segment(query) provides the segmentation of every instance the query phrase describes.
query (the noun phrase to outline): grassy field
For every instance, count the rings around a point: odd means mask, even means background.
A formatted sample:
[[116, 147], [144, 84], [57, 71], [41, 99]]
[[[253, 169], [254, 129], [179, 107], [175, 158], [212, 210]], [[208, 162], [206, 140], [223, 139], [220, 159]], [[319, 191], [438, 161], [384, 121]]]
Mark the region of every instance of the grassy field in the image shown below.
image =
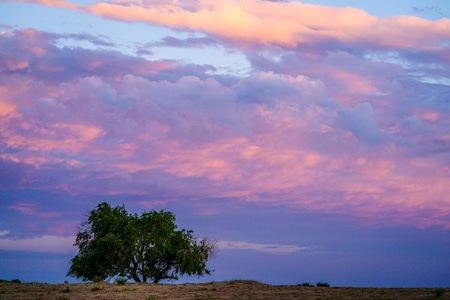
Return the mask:
[[54, 299], [61, 300], [68, 299], [87, 300], [91, 299], [150, 300], [159, 300], [163, 299], [178, 300], [240, 299], [365, 299], [450, 299], [450, 289], [420, 288], [361, 288], [327, 287], [283, 286], [265, 284], [253, 281], [236, 280], [234, 281], [188, 284], [127, 284], [121, 285], [114, 283], [102, 283], [57, 284], [0, 282], [0, 299], [28, 299], [32, 300], [41, 299]]

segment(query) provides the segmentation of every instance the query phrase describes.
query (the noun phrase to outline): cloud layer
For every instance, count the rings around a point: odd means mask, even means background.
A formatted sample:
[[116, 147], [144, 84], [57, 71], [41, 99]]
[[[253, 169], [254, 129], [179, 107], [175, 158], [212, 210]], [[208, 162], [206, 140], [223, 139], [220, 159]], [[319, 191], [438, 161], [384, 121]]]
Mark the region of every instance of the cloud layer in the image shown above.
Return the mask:
[[312, 247], [300, 247], [292, 245], [267, 244], [250, 243], [239, 241], [218, 241], [217, 245], [218, 245], [219, 249], [224, 250], [249, 250], [267, 253], [270, 254], [291, 254], [296, 253], [302, 251], [309, 251], [313, 249]]
[[[277, 206], [293, 211], [316, 211], [351, 217], [365, 224], [404, 224], [421, 227], [450, 227], [449, 176], [450, 157], [449, 112], [450, 77], [449, 64], [450, 21], [445, 18], [435, 21], [406, 16], [379, 18], [353, 8], [335, 8], [291, 2], [252, 1], [126, 1], [98, 2], [84, 6], [62, 1], [31, 1], [37, 4], [52, 6], [125, 22], [144, 22], [202, 35], [183, 38], [168, 37], [136, 47], [136, 53], [152, 55], [152, 47], [193, 48], [224, 47], [226, 51], [242, 53], [252, 68], [246, 76], [221, 75], [213, 65], [188, 65], [172, 60], [149, 59], [119, 52], [113, 42], [87, 34], [63, 34], [5, 27], [0, 37], [0, 141], [1, 187], [5, 194], [24, 194], [2, 204], [7, 218], [17, 215], [34, 219], [21, 230], [33, 230], [40, 234], [73, 234], [75, 212], [56, 208], [58, 201], [36, 202], [31, 194], [41, 192], [62, 193], [71, 197], [133, 197], [144, 206], [187, 200], [227, 199], [229, 205], [238, 207], [242, 203], [255, 203], [260, 206]], [[92, 49], [64, 46], [66, 40], [91, 43]], [[198, 214], [217, 213], [220, 208], [204, 206]], [[14, 236], [20, 233], [4, 225], [0, 230]], [[35, 222], [51, 219], [52, 223], [41, 229]]]
[[[206, 33], [227, 47], [242, 50], [254, 69], [246, 77], [214, 75], [214, 66], [184, 65], [168, 60], [149, 60], [102, 48], [92, 50], [57, 46], [61, 39], [89, 40], [95, 44], [106, 45], [103, 41], [88, 35], [60, 35], [28, 29], [6, 30], [1, 35], [0, 88], [1, 158], [4, 187], [67, 192], [72, 195], [150, 195], [155, 199], [182, 199], [230, 198], [232, 202], [255, 202], [261, 205], [277, 205], [295, 210], [313, 210], [352, 215], [363, 222], [380, 222], [450, 227], [449, 176], [449, 85], [448, 20], [428, 21], [415, 18], [378, 19], [355, 9], [334, 9], [294, 3], [218, 1], [208, 5], [203, 2], [185, 2], [183, 6], [161, 3], [149, 9], [151, 3], [99, 3], [81, 9], [102, 16], [128, 21], [144, 21]], [[291, 24], [275, 37], [263, 36], [260, 24], [265, 17], [274, 19], [273, 27], [284, 18], [286, 23], [301, 9], [310, 10], [317, 15], [335, 15], [335, 25], [314, 23], [325, 18], [295, 18], [308, 25]], [[206, 30], [210, 14], [218, 12], [227, 23], [226, 12], [243, 16], [236, 26], [246, 29], [230, 37], [220, 28], [229, 28], [225, 24]], [[33, 209], [26, 200], [9, 206], [11, 210], [30, 215]], [[187, 44], [204, 43], [205, 39], [188, 39]], [[53, 214], [42, 211], [41, 218]], [[63, 2], [51, 2], [46, 5], [58, 5]], [[361, 40], [359, 30], [367, 34]]]

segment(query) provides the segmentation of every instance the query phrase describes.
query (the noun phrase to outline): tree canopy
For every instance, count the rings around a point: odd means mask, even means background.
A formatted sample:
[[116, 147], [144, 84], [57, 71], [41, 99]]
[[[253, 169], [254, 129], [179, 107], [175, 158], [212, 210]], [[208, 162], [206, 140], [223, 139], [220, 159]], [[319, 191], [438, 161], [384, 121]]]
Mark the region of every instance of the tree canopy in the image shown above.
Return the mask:
[[125, 276], [137, 282], [145, 282], [152, 281], [156, 283], [162, 280], [177, 280], [180, 275], [194, 275], [201, 276], [212, 273], [206, 266], [207, 261], [216, 249], [216, 243], [209, 239], [198, 239], [193, 236], [193, 231], [184, 229], [178, 230], [174, 214], [165, 210], [145, 212], [140, 215], [128, 213], [124, 206], [111, 207], [108, 203], [103, 202], [98, 205], [81, 224], [74, 246], [78, 246], [79, 252], [70, 260], [71, 264], [67, 275], [85, 280], [103, 280], [117, 276]]

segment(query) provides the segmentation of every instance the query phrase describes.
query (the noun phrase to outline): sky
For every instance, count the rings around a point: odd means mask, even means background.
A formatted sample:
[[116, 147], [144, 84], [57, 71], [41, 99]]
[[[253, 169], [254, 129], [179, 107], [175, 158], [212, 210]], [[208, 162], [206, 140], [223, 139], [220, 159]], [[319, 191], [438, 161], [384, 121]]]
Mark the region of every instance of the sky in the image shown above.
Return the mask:
[[182, 278], [179, 282], [201, 282], [247, 279], [273, 284], [328, 283], [333, 286], [391, 287], [450, 287], [450, 57], [450, 1], [440, 0], [353, 1], [185, 0], [0, 0], [0, 279], [55, 283], [78, 281], [66, 276], [70, 260], [78, 251], [73, 245], [81, 219], [100, 202], [125, 206], [130, 213], [164, 209], [175, 213], [179, 228], [193, 229], [195, 236], [216, 239], [219, 250], [207, 266], [215, 270], [211, 276]]

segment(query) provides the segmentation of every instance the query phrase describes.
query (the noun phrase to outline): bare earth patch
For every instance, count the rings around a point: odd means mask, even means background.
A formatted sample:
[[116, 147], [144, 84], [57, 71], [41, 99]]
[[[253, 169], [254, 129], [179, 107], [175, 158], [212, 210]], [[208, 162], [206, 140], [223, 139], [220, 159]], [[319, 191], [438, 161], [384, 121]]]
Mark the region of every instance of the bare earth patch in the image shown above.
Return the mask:
[[127, 284], [123, 285], [103, 283], [57, 284], [0, 282], [0, 299], [21, 299], [25, 300], [50, 299], [65, 300], [69, 299], [86, 300], [94, 299], [147, 300], [160, 300], [164, 299], [177, 300], [242, 299], [373, 299], [450, 299], [450, 289], [442, 289], [438, 292], [433, 288], [368, 288], [320, 287], [288, 286], [278, 286], [265, 284], [253, 281], [237, 280], [236, 281], [216, 282], [196, 284]]

